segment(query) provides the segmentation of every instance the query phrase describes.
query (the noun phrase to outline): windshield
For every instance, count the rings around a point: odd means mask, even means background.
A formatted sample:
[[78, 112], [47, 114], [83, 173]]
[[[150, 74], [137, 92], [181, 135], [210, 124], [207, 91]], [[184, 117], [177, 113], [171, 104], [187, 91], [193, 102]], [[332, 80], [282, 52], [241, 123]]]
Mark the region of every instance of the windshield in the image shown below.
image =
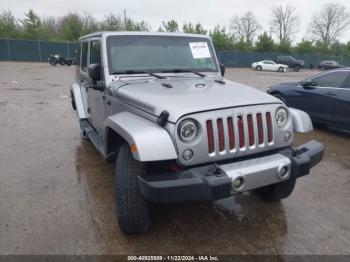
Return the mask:
[[207, 38], [195, 37], [139, 35], [127, 35], [117, 36], [108, 36], [107, 38], [108, 65], [110, 74], [121, 73], [129, 70], [136, 71], [158, 72], [175, 70], [188, 70], [198, 72], [214, 72], [218, 71], [214, 57], [214, 53], [210, 42]]

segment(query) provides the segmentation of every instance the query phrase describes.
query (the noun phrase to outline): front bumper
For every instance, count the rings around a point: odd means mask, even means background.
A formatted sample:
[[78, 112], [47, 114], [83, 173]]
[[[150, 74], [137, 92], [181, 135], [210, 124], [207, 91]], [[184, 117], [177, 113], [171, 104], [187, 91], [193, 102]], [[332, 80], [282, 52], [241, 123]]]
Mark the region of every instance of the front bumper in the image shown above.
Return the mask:
[[[150, 174], [145, 177], [138, 177], [140, 190], [144, 198], [153, 203], [172, 203], [192, 201], [212, 201], [228, 197], [232, 195], [259, 188], [272, 184], [282, 182], [292, 178], [297, 178], [309, 174], [311, 168], [322, 160], [324, 150], [324, 146], [320, 143], [316, 141], [311, 141], [295, 149], [284, 149], [274, 154], [251, 159], [232, 163], [219, 165], [215, 164], [201, 167], [197, 167], [177, 172], [154, 175]], [[233, 186], [233, 182], [237, 179], [244, 181], [243, 186], [237, 188]]]

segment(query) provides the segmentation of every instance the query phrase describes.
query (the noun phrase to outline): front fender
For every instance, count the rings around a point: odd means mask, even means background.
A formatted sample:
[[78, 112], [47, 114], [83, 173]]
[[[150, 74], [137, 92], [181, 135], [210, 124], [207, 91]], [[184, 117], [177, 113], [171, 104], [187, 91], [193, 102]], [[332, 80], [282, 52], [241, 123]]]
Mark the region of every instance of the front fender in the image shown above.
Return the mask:
[[112, 129], [127, 141], [129, 145], [135, 144], [137, 150], [133, 154], [135, 159], [141, 161], [156, 161], [177, 159], [177, 154], [173, 143], [169, 135], [165, 129], [154, 123], [149, 120], [128, 112], [121, 112], [107, 118], [105, 122], [106, 127]]
[[313, 130], [313, 127], [312, 122], [310, 117], [306, 112], [293, 108], [289, 108], [289, 111], [291, 115], [293, 123], [293, 128], [295, 132], [305, 133]]

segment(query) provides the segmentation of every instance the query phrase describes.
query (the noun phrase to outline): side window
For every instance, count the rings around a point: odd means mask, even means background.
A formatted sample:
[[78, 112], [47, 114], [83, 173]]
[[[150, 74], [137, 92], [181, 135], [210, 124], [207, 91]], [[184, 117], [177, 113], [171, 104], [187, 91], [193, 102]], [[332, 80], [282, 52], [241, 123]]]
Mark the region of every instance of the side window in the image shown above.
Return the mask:
[[85, 72], [87, 72], [87, 60], [88, 48], [88, 44], [87, 42], [83, 42], [82, 44], [81, 61], [81, 70]]
[[324, 74], [320, 76], [314, 78], [311, 80], [315, 82], [321, 87], [340, 87], [340, 86], [345, 80], [349, 74], [348, 72], [344, 71], [337, 71], [339, 72], [335, 72]]
[[101, 52], [100, 41], [92, 41], [90, 44], [90, 64], [101, 64]]

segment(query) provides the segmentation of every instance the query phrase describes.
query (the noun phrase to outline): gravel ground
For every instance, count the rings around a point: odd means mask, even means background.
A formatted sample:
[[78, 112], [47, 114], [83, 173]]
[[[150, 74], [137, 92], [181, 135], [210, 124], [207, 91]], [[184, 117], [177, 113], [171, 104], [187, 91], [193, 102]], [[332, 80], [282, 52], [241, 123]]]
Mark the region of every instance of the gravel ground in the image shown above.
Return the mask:
[[[311, 175], [299, 179], [292, 197], [277, 203], [265, 203], [250, 192], [220, 201], [212, 205], [192, 204], [163, 207], [158, 210], [155, 223], [148, 234], [137, 236], [124, 236], [116, 224], [113, 194], [114, 190], [112, 174], [113, 165], [105, 163], [92, 145], [87, 141], [80, 139], [78, 119], [70, 104], [69, 87], [74, 78], [74, 67], [51, 67], [47, 64], [31, 63], [4, 63], [0, 64], [0, 208], [0, 254], [194, 254], [350, 254], [350, 136], [341, 132], [324, 129], [318, 129], [308, 134], [296, 136], [295, 144], [300, 144], [311, 139], [319, 140], [326, 145], [325, 160], [312, 170]], [[300, 80], [317, 72], [305, 70], [298, 73], [292, 72], [285, 73], [257, 72], [247, 69], [227, 69], [227, 78], [263, 89], [276, 82]]]

